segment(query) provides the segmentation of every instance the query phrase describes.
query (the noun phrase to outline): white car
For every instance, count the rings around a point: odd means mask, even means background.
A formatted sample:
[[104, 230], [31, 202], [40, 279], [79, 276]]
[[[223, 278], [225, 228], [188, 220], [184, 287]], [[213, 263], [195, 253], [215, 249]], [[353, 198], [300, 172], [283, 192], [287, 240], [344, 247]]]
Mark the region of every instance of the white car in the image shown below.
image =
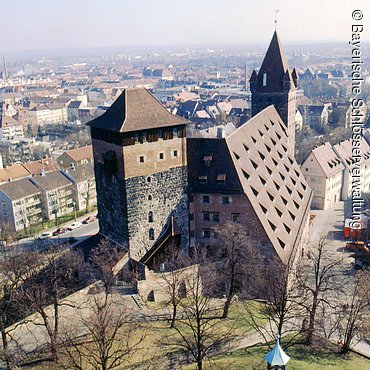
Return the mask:
[[81, 222], [75, 222], [73, 223], [67, 227], [68, 230], [72, 230], [80, 227], [82, 224]]
[[48, 239], [52, 237], [52, 233], [50, 232], [44, 232], [38, 236], [38, 239], [41, 240]]

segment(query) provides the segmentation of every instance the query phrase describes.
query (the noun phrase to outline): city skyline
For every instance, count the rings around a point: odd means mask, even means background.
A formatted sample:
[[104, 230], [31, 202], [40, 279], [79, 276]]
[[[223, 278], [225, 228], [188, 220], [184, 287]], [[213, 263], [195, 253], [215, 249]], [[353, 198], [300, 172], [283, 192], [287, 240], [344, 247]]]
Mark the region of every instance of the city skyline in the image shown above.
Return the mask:
[[[136, 2], [108, 0], [105, 7], [101, 7], [98, 1], [85, 1], [73, 2], [69, 0], [50, 4], [43, 0], [36, 0], [27, 4], [18, 0], [12, 3], [8, 2], [2, 6], [3, 14], [8, 15], [2, 19], [3, 30], [11, 30], [8, 37], [3, 38], [0, 48], [0, 52], [40, 50], [112, 47], [125, 46], [162, 46], [253, 43], [267, 43], [274, 29], [275, 9], [279, 9], [277, 26], [281, 37], [285, 43], [340, 42], [349, 41], [351, 36], [352, 12], [355, 8], [363, 11], [365, 25], [370, 11], [370, 5], [358, 0], [354, 1], [342, 0], [340, 3], [330, 0], [323, 3], [317, 0], [298, 4], [289, 0], [278, 0], [271, 2], [265, 0], [255, 3], [251, 1], [233, 0], [225, 4], [221, 0], [196, 2], [191, 0], [184, 3], [162, 0], [151, 2], [144, 0]], [[369, 34], [365, 27], [362, 37], [363, 41], [370, 41]]]

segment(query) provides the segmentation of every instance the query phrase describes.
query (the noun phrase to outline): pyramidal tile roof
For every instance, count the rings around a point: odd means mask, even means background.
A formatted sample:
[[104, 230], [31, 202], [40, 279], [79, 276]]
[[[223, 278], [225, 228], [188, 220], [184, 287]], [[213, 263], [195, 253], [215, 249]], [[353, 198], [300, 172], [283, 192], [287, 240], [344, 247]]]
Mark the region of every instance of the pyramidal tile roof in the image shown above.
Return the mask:
[[181, 117], [172, 114], [147, 90], [143, 88], [126, 88], [107, 111], [104, 114], [88, 123], [88, 126], [116, 132], [130, 132], [155, 128], [168, 127], [178, 125], [183, 125], [189, 122]]
[[[282, 91], [283, 87], [283, 80], [293, 81], [290, 70], [289, 71], [289, 66], [283, 53], [280, 40], [276, 31], [275, 31], [257, 76], [257, 89], [263, 92], [277, 92]], [[266, 79], [265, 84], [264, 83], [264, 78]]]
[[282, 261], [286, 263], [291, 251], [294, 249], [308, 212], [312, 196], [312, 191], [308, 185], [295, 159], [288, 152], [288, 138], [285, 126], [275, 108], [270, 106], [259, 113], [250, 120], [227, 137], [226, 141], [245, 194], [247, 195], [276, 252]]

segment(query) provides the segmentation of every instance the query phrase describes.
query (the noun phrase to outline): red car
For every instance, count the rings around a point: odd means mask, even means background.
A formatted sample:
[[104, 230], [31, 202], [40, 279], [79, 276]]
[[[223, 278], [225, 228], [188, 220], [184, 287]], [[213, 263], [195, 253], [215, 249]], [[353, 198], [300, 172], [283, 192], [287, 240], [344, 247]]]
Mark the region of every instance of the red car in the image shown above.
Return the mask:
[[55, 236], [66, 233], [67, 231], [67, 229], [65, 228], [58, 228], [58, 229], [54, 231], [52, 235]]
[[95, 221], [96, 220], [96, 216], [89, 216], [89, 217], [85, 219], [82, 223], [85, 224], [91, 223]]

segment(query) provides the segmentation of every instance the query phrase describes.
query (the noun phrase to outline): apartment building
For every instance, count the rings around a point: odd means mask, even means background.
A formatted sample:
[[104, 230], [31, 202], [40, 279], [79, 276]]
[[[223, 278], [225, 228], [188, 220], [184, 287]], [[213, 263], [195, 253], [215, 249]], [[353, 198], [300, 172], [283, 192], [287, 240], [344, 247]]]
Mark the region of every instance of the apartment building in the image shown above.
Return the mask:
[[25, 178], [13, 182], [13, 181], [0, 185], [0, 203], [1, 205], [0, 218], [2, 225], [1, 227], [16, 232], [26, 230], [31, 226], [39, 224], [42, 220], [42, 200], [41, 191], [29, 178]]
[[308, 184], [313, 191], [312, 208], [319, 209], [327, 209], [341, 199], [341, 195], [342, 185], [345, 167], [329, 142], [328, 142], [312, 150], [310, 154], [301, 167], [302, 172]]

